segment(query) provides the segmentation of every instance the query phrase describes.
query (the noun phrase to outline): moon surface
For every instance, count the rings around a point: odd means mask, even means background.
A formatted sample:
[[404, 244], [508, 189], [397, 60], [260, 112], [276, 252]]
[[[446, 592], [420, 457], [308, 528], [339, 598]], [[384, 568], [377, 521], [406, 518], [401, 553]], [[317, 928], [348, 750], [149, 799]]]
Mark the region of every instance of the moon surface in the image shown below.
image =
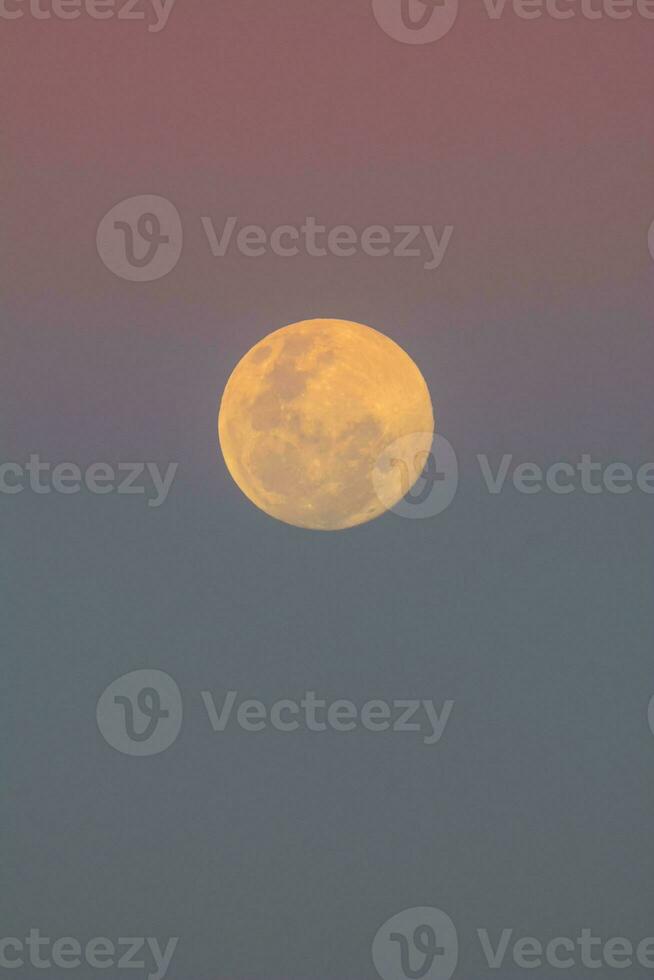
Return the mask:
[[326, 531], [345, 529], [372, 520], [396, 504], [418, 480], [422, 468], [407, 468], [402, 476], [387, 450], [399, 441], [410, 460], [422, 453], [423, 464], [426, 433], [430, 444], [435, 425], [429, 390], [415, 362], [392, 339], [367, 326], [345, 320], [314, 319], [292, 324], [272, 332], [248, 351], [231, 374], [221, 401], [218, 422], [219, 441], [229, 473], [246, 497], [266, 514], [294, 526]]

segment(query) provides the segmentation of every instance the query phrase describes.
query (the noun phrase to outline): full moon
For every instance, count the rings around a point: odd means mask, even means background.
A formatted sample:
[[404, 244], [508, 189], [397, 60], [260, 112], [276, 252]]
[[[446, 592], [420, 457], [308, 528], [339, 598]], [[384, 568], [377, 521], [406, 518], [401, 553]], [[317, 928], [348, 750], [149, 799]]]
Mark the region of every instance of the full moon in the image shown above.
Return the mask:
[[[294, 526], [324, 531], [345, 529], [372, 520], [396, 504], [419, 479], [434, 431], [434, 416], [428, 388], [419, 369], [406, 352], [387, 336], [369, 327], [345, 320], [317, 319], [291, 324], [269, 334], [248, 351], [231, 374], [222, 397], [218, 420], [219, 441], [229, 473], [246, 497], [266, 514]], [[388, 447], [402, 446], [399, 461], [397, 451]], [[395, 465], [406, 457], [404, 469]], [[419, 466], [412, 464], [419, 457], [423, 460]]]

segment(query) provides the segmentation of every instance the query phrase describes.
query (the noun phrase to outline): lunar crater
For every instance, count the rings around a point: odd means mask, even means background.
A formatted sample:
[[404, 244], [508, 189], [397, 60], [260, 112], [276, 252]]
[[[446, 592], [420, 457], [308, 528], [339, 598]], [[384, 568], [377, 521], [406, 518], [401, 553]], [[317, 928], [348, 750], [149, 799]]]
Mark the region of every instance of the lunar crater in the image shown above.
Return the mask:
[[390, 494], [385, 493], [383, 503], [376, 492], [372, 474], [390, 443], [413, 432], [433, 432], [434, 420], [430, 396], [425, 381], [412, 359], [393, 341], [369, 327], [342, 320], [314, 320], [290, 325], [268, 335], [245, 355], [231, 375], [222, 398], [219, 415], [219, 439], [228, 470], [244, 494], [261, 510], [287, 523], [320, 530], [338, 530], [369, 521], [386, 511]]

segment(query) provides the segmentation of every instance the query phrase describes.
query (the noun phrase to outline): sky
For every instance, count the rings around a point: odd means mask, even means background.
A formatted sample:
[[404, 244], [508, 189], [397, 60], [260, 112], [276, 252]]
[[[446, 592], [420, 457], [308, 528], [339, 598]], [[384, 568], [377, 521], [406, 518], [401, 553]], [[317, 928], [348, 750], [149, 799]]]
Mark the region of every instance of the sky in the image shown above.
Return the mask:
[[[653, 735], [648, 725], [653, 637], [651, 493], [521, 493], [512, 482], [513, 466], [592, 460], [640, 467], [654, 460], [651, 413], [654, 266], [647, 235], [654, 218], [651, 49], [654, 20], [589, 17], [524, 19], [508, 4], [495, 20], [481, 1], [462, 4], [452, 30], [431, 44], [404, 43], [384, 31], [369, 0], [177, 1], [161, 31], [148, 20], [37, 18], [25, 2], [21, 19], [0, 18], [3, 206], [0, 387], [4, 420], [2, 462], [22, 467], [34, 453], [50, 464], [178, 464], [162, 505], [128, 493], [1, 493], [4, 708], [0, 716], [5, 772], [3, 937], [25, 937], [33, 927], [49, 937], [179, 937], [168, 977], [199, 980], [374, 980], [373, 939], [384, 922], [406, 909], [440, 908], [457, 924], [460, 977], [499, 975], [484, 960], [476, 930], [550, 939], [590, 928], [604, 937], [652, 937], [651, 850]], [[315, 316], [366, 323], [397, 341], [417, 363], [431, 391], [439, 431], [458, 455], [459, 487], [449, 508], [412, 521], [393, 514], [343, 533], [315, 533], [273, 521], [243, 498], [220, 457], [215, 423], [221, 392], [240, 357], [270, 331]], [[202, 691], [220, 704], [229, 690], [267, 705], [315, 693], [328, 702], [421, 699], [454, 703], [441, 740], [429, 746], [418, 732], [250, 731], [235, 722], [213, 731]], [[244, 254], [233, 241], [225, 256], [211, 254], [205, 221], [220, 231], [232, 215], [239, 226], [299, 227], [311, 216], [324, 226], [453, 228], [442, 262], [426, 270], [430, 252], [415, 256]], [[97, 701], [112, 682], [137, 670], [164, 671], [181, 691], [184, 724], [169, 748], [143, 758], [116, 750], [96, 720]], [[184, 245], [167, 275], [133, 282], [116, 273], [98, 225], [120, 203], [142, 195], [164, 198], [179, 213]], [[512, 466], [502, 493], [489, 493], [478, 457], [497, 471], [505, 455]], [[500, 976], [515, 980], [526, 972], [508, 953]], [[636, 962], [624, 975], [639, 980], [652, 972]], [[574, 977], [598, 975], [577, 960]]]

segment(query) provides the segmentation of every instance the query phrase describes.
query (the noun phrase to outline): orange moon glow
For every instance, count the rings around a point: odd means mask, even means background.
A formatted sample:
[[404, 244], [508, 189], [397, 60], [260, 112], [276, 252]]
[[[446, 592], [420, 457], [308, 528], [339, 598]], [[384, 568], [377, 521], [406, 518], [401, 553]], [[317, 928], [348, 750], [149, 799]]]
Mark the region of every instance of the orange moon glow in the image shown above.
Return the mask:
[[416, 437], [415, 454], [424, 446], [425, 434], [434, 434], [434, 417], [428, 388], [416, 364], [394, 341], [370, 327], [344, 320], [314, 319], [293, 324], [272, 332], [248, 351], [231, 374], [221, 401], [218, 422], [220, 444], [229, 472], [245, 496], [265, 513], [290, 525], [319, 530], [339, 530], [370, 521], [397, 503], [421, 475], [419, 470], [403, 481], [388, 463], [379, 464], [388, 448], [399, 440], [410, 443]]

